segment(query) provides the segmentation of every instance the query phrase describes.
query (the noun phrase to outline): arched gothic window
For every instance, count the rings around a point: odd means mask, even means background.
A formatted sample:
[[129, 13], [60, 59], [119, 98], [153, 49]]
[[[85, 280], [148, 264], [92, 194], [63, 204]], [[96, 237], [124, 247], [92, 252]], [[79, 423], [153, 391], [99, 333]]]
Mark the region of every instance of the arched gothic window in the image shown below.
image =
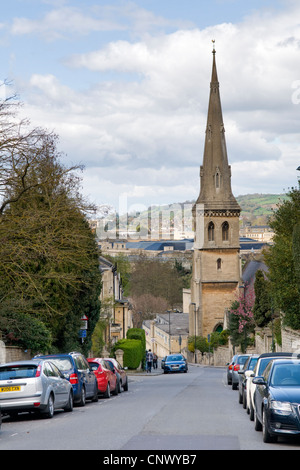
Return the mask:
[[222, 265], [222, 261], [220, 257], [218, 260], [217, 258], [217, 270], [221, 270]]
[[229, 226], [228, 222], [224, 222], [222, 225], [222, 240], [224, 241], [228, 241], [229, 239]]
[[214, 241], [214, 223], [212, 222], [210, 222], [208, 226], [208, 241]]

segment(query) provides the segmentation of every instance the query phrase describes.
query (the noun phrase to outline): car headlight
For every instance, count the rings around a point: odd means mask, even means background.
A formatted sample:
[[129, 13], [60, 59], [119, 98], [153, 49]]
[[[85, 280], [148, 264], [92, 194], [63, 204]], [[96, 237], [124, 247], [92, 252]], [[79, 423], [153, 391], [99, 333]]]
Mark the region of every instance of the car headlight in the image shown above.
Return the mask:
[[277, 401], [273, 400], [275, 401], [271, 401], [271, 406], [272, 410], [280, 414], [289, 414], [292, 412], [292, 408], [290, 403], [289, 402], [285, 402]]

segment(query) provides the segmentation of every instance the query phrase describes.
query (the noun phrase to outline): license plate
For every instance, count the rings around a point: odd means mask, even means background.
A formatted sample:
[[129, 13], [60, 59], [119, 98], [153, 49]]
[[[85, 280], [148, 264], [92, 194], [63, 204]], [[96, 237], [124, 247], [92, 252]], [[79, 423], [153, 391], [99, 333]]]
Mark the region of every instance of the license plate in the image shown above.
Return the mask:
[[9, 392], [20, 391], [21, 389], [21, 387], [19, 386], [3, 386], [1, 387], [0, 388], [0, 393], [3, 392]]

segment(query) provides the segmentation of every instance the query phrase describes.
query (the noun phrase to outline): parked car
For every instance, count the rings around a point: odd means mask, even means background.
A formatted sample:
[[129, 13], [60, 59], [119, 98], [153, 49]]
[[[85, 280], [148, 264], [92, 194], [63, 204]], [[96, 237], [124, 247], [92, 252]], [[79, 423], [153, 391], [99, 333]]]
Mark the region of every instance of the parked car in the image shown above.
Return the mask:
[[181, 354], [172, 354], [167, 356], [166, 357], [164, 363], [164, 373], [177, 372], [182, 372], [186, 373], [188, 370], [188, 366], [186, 358]]
[[232, 358], [230, 363], [227, 363], [227, 384], [230, 385], [232, 384], [232, 373], [233, 367], [235, 363], [238, 356], [239, 355], [234, 355]]
[[240, 370], [243, 370], [244, 365], [248, 358], [249, 358], [249, 354], [240, 354], [234, 356], [234, 362], [232, 363], [231, 376], [231, 381], [232, 389], [235, 390], [238, 388], [239, 382], [239, 376], [238, 374]]
[[239, 381], [238, 389], [239, 391], [238, 396], [238, 400], [240, 404], [243, 404], [243, 408], [246, 408], [246, 403], [247, 398], [246, 396], [247, 380], [248, 378], [252, 373], [254, 369], [258, 359], [259, 355], [257, 354], [251, 354], [248, 358], [244, 365], [242, 369], [238, 371]]
[[88, 358], [87, 360], [91, 369], [94, 373], [96, 377], [98, 386], [98, 392], [104, 395], [105, 398], [110, 398], [111, 394], [118, 395], [118, 381], [117, 374], [113, 371], [108, 363], [104, 359], [100, 358]]
[[48, 418], [52, 418], [56, 409], [63, 409], [67, 411], [73, 411], [73, 388], [69, 382], [55, 365], [48, 360], [38, 359], [23, 361], [0, 364], [0, 404], [2, 412], [6, 413], [11, 415], [26, 411], [33, 411], [38, 412]]
[[126, 369], [123, 367], [121, 365], [116, 359], [112, 358], [104, 358], [107, 362], [107, 363], [111, 364], [117, 375], [118, 381], [118, 391], [121, 392], [123, 387], [123, 391], [128, 391], [128, 377], [126, 373]]
[[92, 401], [98, 401], [98, 384], [94, 373], [91, 369], [85, 357], [80, 352], [71, 352], [71, 353], [47, 355], [48, 356], [36, 356], [36, 357], [50, 360], [60, 369], [63, 374], [70, 382], [73, 388], [74, 398], [74, 402], [80, 406], [84, 406], [86, 403], [86, 399], [92, 399]]
[[247, 411], [250, 416], [250, 420], [253, 421], [254, 419], [254, 394], [256, 387], [255, 383], [253, 383], [253, 378], [262, 375], [265, 369], [268, 364], [272, 359], [281, 358], [281, 357], [286, 358], [290, 357], [294, 354], [291, 353], [279, 352], [272, 353], [264, 353], [259, 356], [257, 363], [253, 372], [250, 376], [247, 385]]
[[0, 429], [1, 431], [2, 419], [2, 413], [0, 408]]
[[283, 435], [287, 436], [300, 434], [300, 417], [299, 413], [300, 401], [300, 360], [290, 359], [277, 359], [269, 362], [262, 376], [253, 377], [253, 382], [256, 386], [254, 397], [255, 420], [255, 430], [263, 430], [263, 442], [272, 442], [276, 441], [278, 436]]

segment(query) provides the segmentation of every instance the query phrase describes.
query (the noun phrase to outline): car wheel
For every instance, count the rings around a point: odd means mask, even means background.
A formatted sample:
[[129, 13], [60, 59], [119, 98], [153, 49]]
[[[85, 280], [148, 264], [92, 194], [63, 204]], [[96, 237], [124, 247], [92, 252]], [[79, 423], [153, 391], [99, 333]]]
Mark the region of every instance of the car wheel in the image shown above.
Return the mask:
[[48, 418], [52, 418], [54, 415], [54, 399], [52, 394], [50, 394], [48, 401], [47, 406], [44, 412], [42, 413], [43, 417]]
[[119, 379], [118, 384], [118, 393], [121, 393], [122, 391], [121, 379], [120, 381]]
[[70, 392], [68, 402], [65, 408], [64, 407], [64, 411], [69, 412], [73, 411], [73, 394], [74, 393]]
[[98, 402], [98, 386], [96, 382], [95, 386], [94, 395], [92, 399], [92, 402]]
[[237, 390], [237, 384], [232, 382], [232, 390]]
[[254, 427], [256, 431], [260, 431], [262, 430], [262, 426], [259, 420], [258, 419], [256, 409], [254, 409]]
[[110, 386], [108, 382], [106, 390], [104, 393], [104, 398], [110, 398]]
[[268, 443], [276, 442], [277, 440], [277, 436], [275, 436], [269, 433], [267, 423], [267, 418], [265, 410], [263, 410], [262, 417], [263, 425], [262, 423], [263, 438], [263, 442]]
[[114, 391], [111, 393], [115, 396], [118, 395], [118, 391], [119, 387], [118, 383], [116, 383]]
[[242, 404], [243, 402], [243, 397], [241, 393], [239, 393], [238, 396], [238, 400], [239, 404]]
[[85, 388], [86, 387], [82, 386], [80, 398], [80, 400], [78, 404], [80, 406], [85, 406], [86, 402], [86, 395]]
[[126, 382], [123, 387], [124, 392], [125, 391], [128, 391], [128, 378], [126, 378]]
[[249, 415], [251, 416], [249, 416], [251, 421], [254, 421], [254, 411], [251, 400], [250, 401], [250, 410]]

